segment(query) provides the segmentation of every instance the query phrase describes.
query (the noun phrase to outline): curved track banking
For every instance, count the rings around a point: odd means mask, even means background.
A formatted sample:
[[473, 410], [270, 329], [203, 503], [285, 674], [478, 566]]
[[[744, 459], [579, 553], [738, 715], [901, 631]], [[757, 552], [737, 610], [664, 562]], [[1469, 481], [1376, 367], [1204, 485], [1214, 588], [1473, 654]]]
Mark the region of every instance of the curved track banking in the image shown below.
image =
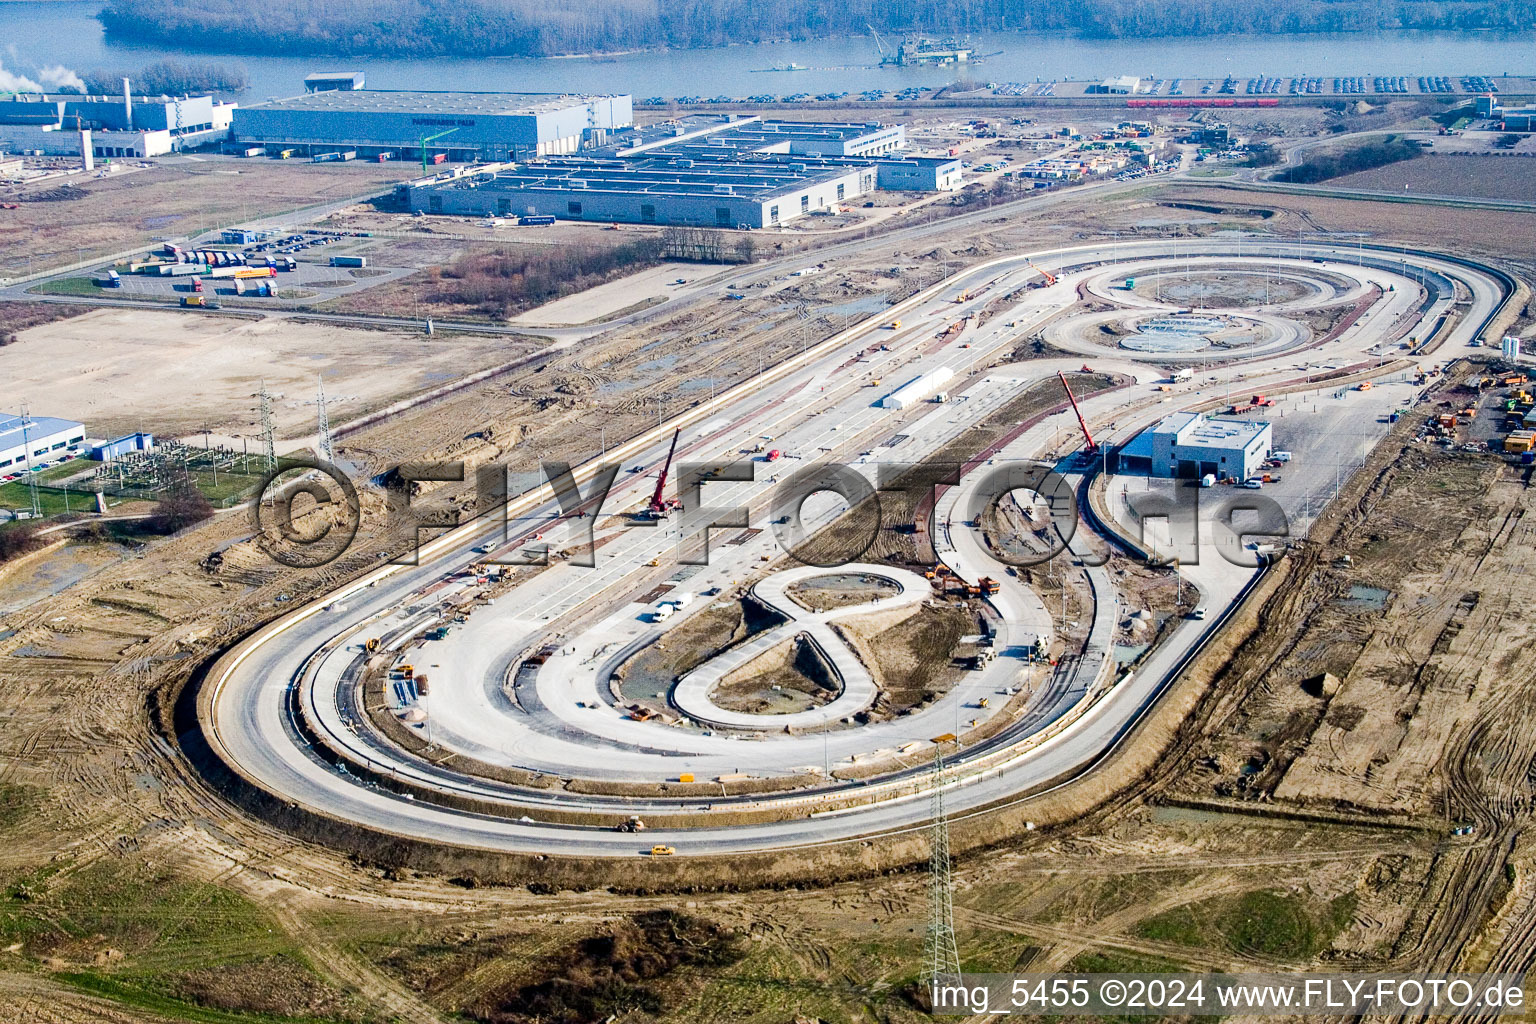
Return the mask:
[[[1226, 563], [1203, 538], [1200, 563], [1184, 570], [1213, 616], [1179, 622], [1131, 675], [1115, 678], [1111, 653], [1120, 602], [1113, 578], [1086, 555], [1102, 544], [1084, 527], [1059, 571], [1080, 574], [1094, 601], [1084, 640], [1070, 651], [1039, 595], [1002, 570], [968, 526], [986, 470], [1075, 448], [1076, 422], [1061, 406], [1024, 424], [938, 499], [931, 527], [937, 551], [963, 578], [996, 577], [997, 657], [926, 708], [884, 721], [846, 722], [869, 698], [855, 665], [841, 664], [847, 706], [743, 733], [737, 719], [667, 725], [633, 720], [614, 667], [728, 595], [750, 586], [778, 561], [776, 478], [817, 462], [839, 461], [869, 481], [889, 461], [918, 462], [1027, 389], [1081, 363], [1082, 355], [1009, 364], [1004, 356], [1057, 320], [1086, 284], [1151, 270], [1171, 274], [1193, 260], [1347, 283], [1332, 296], [1355, 312], [1328, 335], [1227, 352], [1191, 381], [1153, 392], [1158, 355], [1093, 347], [1090, 362], [1134, 382], [1081, 403], [1094, 431], [1121, 442], [1174, 409], [1215, 407], [1235, 391], [1294, 390], [1296, 417], [1331, 415], [1311, 457], [1343, 463], [1364, 455], [1380, 409], [1412, 400], [1401, 370], [1402, 343], [1455, 308], [1461, 315], [1439, 344], [1453, 353], [1485, 328], [1510, 293], [1506, 277], [1478, 265], [1432, 254], [1310, 244], [1207, 241], [1181, 244], [1177, 261], [1168, 243], [1097, 245], [991, 260], [966, 270], [608, 452], [626, 470], [656, 465], [674, 428], [682, 428], [679, 463], [727, 462], [768, 434], [790, 457], [756, 467], [756, 480], [705, 485], [709, 507], [648, 529], [615, 521], [612, 514], [643, 503], [653, 485], [645, 472], [621, 473], [596, 522], [596, 566], [555, 563], [471, 614], [445, 639], [420, 645], [419, 634], [476, 585], [464, 571], [472, 562], [524, 552], [559, 511], [547, 486], [511, 500], [506, 524], [479, 520], [425, 544], [417, 566], [388, 566], [258, 631], [212, 666], [200, 696], [199, 715], [209, 746], [249, 784], [319, 814], [411, 839], [489, 850], [628, 857], [659, 841], [688, 856], [838, 843], [922, 826], [935, 736], [960, 734], [964, 748], [947, 756], [948, 807], [960, 814], [1009, 801], [1090, 769], [1124, 738], [1252, 586], [1257, 571]], [[431, 676], [426, 699], [397, 683], [390, 702], [426, 713], [418, 729], [439, 756], [426, 760], [396, 747], [356, 710], [365, 637]], [[455, 761], [625, 785], [638, 796], [597, 796], [520, 786], [444, 766]], [[953, 373], [951, 401], [894, 412], [873, 401], [908, 379], [939, 368]], [[739, 653], [648, 699], [708, 717], [712, 680], [749, 660]], [[1338, 387], [1306, 381], [1350, 372], [1381, 375], [1380, 398], [1304, 412]], [[1277, 498], [1310, 515], [1326, 500], [1325, 474], [1303, 473]], [[742, 507], [752, 529], [714, 529], [707, 565], [691, 565], [705, 511], [717, 517]], [[650, 830], [643, 842], [610, 826], [632, 812], [689, 824]], [[728, 780], [709, 797], [667, 795], [656, 786], [685, 777]], [[657, 597], [695, 596], [668, 623], [651, 622]], [[804, 503], [807, 522], [822, 525], [842, 506], [817, 495]], [[1030, 658], [1037, 636], [1067, 655], [1052, 672]], [[818, 572], [801, 568], [756, 584], [782, 596], [784, 583]], [[1057, 285], [1030, 288], [1030, 261], [1060, 275]], [[801, 615], [776, 641], [833, 617]], [[1006, 295], [1010, 307], [945, 330]], [[583, 488], [599, 470], [591, 463], [574, 471]], [[899, 576], [888, 567], [837, 570]], [[472, 798], [479, 812], [449, 806]], [[1085, 467], [1065, 466], [1074, 484]]]

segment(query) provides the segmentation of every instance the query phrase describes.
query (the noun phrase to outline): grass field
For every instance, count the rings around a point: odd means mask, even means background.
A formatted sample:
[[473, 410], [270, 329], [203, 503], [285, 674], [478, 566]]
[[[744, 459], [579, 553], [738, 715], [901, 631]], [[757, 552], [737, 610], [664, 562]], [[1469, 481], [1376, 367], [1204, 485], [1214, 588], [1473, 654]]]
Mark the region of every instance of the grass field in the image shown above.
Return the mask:
[[30, 289], [32, 293], [50, 295], [93, 296], [101, 294], [104, 290], [89, 277], [66, 277], [44, 282]]

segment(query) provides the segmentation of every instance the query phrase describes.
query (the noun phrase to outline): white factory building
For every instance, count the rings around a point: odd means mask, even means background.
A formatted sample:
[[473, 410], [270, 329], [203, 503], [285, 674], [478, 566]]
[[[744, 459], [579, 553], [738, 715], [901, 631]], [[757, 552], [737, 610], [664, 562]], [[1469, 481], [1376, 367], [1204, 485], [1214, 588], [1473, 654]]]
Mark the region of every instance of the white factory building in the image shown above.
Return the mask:
[[1179, 411], [1139, 434], [1119, 452], [1120, 472], [1141, 472], [1160, 477], [1199, 478], [1213, 473], [1217, 478], [1244, 479], [1257, 473], [1272, 449], [1271, 423], [1262, 421], [1206, 416], [1196, 413]]
[[81, 423], [53, 417], [32, 417], [22, 414], [0, 413], [0, 475], [8, 476], [25, 469], [29, 463], [34, 465], [43, 461], [53, 461], [65, 453], [77, 454], [85, 438], [85, 430]]

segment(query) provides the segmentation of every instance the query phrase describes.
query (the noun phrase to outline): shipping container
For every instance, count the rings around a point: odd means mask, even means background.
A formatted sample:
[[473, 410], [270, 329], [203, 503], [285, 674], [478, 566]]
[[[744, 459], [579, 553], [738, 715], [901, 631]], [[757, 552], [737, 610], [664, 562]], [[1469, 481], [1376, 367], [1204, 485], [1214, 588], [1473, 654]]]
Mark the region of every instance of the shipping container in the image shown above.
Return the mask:
[[364, 268], [368, 265], [366, 256], [332, 256], [329, 264], [333, 267], [349, 267]]
[[445, 163], [447, 159], [447, 154], [443, 153], [439, 153], [432, 156], [431, 163], [438, 165]]
[[554, 224], [556, 219], [553, 215], [535, 215], [533, 216], [524, 216], [519, 218], [518, 223], [521, 226], [545, 226]]
[[248, 148], [242, 151], [242, 156], [248, 158], [261, 156], [265, 155], [265, 148], [260, 146]]
[[357, 158], [357, 154], [355, 150], [350, 150], [346, 151], [342, 151], [338, 158], [343, 161], [351, 161]]

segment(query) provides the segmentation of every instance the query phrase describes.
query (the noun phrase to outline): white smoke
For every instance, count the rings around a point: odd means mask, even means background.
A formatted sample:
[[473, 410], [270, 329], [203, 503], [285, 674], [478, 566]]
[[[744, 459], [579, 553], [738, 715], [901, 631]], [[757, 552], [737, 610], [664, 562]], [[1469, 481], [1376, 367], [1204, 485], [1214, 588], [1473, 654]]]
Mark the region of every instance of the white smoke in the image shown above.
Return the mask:
[[53, 90], [72, 89], [83, 93], [87, 92], [84, 81], [73, 71], [61, 65], [40, 68], [36, 73], [38, 81], [43, 85]]
[[8, 71], [0, 63], [0, 92], [31, 92], [36, 93], [44, 91], [42, 86], [37, 82], [23, 76], [14, 74]]

